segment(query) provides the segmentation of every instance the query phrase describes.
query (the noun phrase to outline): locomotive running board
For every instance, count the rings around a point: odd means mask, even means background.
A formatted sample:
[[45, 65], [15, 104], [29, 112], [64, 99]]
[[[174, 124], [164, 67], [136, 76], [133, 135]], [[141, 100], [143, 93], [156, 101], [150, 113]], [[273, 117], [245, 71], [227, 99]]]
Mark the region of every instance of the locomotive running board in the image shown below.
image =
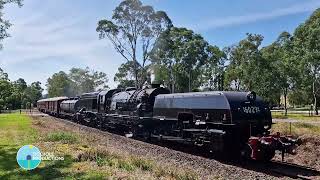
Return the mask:
[[183, 142], [187, 142], [187, 140], [180, 137], [170, 136], [156, 135], [152, 134], [151, 137], [152, 138], [156, 138], [160, 140], [173, 141]]

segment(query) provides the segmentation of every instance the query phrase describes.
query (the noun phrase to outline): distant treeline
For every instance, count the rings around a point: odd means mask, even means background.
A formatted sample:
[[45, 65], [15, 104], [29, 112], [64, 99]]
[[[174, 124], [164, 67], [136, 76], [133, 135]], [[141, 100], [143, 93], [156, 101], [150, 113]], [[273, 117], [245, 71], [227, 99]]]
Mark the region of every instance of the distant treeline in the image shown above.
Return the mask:
[[6, 73], [0, 68], [0, 112], [4, 109], [12, 109], [29, 108], [33, 106], [31, 105], [36, 105], [36, 102], [42, 97], [42, 93], [43, 89], [41, 87], [41, 83], [39, 82], [34, 82], [29, 85], [28, 86], [24, 79], [20, 78], [18, 80], [11, 82], [8, 77], [8, 74]]
[[48, 79], [46, 84], [48, 93], [47, 97], [54, 97], [61, 96], [74, 97], [86, 92], [90, 92], [95, 91], [101, 89], [107, 89], [108, 87], [107, 85], [108, 79], [105, 73], [92, 70], [91, 71], [88, 67], [84, 69], [80, 68], [72, 68], [68, 74], [63, 71], [53, 74], [53, 76]]

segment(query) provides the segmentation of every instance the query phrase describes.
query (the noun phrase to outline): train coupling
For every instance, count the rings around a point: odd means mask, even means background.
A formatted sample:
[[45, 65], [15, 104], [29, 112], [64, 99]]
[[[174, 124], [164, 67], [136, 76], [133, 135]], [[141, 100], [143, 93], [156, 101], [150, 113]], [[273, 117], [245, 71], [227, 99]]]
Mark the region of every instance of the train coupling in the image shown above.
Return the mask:
[[284, 160], [284, 156], [287, 152], [287, 154], [292, 154], [292, 155], [296, 154], [296, 150], [297, 146], [301, 145], [301, 141], [302, 140], [293, 138], [292, 136], [280, 135], [280, 133], [275, 133], [277, 134], [272, 135], [257, 137], [250, 137], [248, 142], [247, 144], [249, 148], [246, 148], [247, 153], [246, 154], [250, 155], [250, 159], [257, 160], [269, 161], [270, 160], [274, 157], [276, 151], [280, 151], [282, 155], [282, 161]]

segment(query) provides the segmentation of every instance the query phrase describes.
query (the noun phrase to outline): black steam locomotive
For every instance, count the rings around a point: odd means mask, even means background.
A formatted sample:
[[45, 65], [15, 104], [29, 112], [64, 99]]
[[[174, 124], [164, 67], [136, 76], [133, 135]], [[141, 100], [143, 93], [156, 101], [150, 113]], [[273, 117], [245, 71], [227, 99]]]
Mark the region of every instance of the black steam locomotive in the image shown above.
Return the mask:
[[273, 158], [277, 149], [284, 153], [293, 153], [295, 147], [298, 141], [287, 136], [274, 135], [270, 135], [270, 129], [272, 124], [272, 120], [270, 110], [260, 97], [256, 96], [255, 92], [203, 92], [181, 93], [170, 94], [169, 90], [165, 88], [157, 86], [151, 88], [138, 89], [132, 88], [128, 88], [124, 90], [117, 89], [83, 94], [79, 97], [75, 98], [71, 98], [61, 97], [39, 100], [37, 104], [39, 111], [63, 118], [71, 119], [75, 122], [89, 126], [113, 132], [116, 131], [124, 134], [128, 137], [142, 138], [146, 140], [169, 141], [197, 146], [205, 149], [209, 151], [238, 153], [249, 158], [257, 160], [269, 160]]

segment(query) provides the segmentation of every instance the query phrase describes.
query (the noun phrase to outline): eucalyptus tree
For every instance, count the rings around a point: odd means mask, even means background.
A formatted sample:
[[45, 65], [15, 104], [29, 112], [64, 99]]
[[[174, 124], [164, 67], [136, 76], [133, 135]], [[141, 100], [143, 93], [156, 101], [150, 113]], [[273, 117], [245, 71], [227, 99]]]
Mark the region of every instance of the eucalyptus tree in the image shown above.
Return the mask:
[[25, 89], [24, 94], [26, 98], [23, 103], [27, 108], [27, 104], [30, 103], [34, 105], [32, 106], [35, 106], [37, 101], [42, 97], [43, 88], [41, 87], [41, 83], [38, 81], [34, 82], [33, 82]]
[[13, 82], [12, 83], [12, 93], [8, 101], [11, 103], [13, 109], [22, 108], [24, 104], [23, 102], [26, 101], [26, 95], [25, 91], [27, 88], [28, 87], [27, 84], [23, 78], [19, 78], [19, 79]]
[[262, 57], [259, 48], [263, 40], [263, 36], [256, 34], [247, 34], [247, 37], [239, 42], [239, 43], [230, 47], [227, 54], [229, 65], [226, 70], [226, 77], [225, 82], [226, 86], [233, 90], [238, 90], [236, 91], [245, 90], [252, 90], [257, 79], [254, 78], [258, 76], [256, 76], [258, 72], [257, 69], [262, 61], [261, 60]]
[[8, 32], [7, 31], [10, 27], [12, 25], [9, 21], [4, 19], [3, 14], [3, 10], [5, 5], [10, 3], [14, 3], [18, 4], [19, 7], [23, 6], [22, 5], [22, 0], [0, 0], [0, 50], [2, 47], [1, 41], [6, 38], [10, 36]]
[[299, 73], [297, 62], [291, 57], [293, 52], [292, 41], [292, 36], [287, 32], [282, 32], [277, 39], [277, 40], [270, 45], [265, 47], [261, 50], [264, 59], [266, 59], [271, 65], [271, 71], [274, 78], [273, 82], [275, 86], [274, 93], [277, 97], [277, 93], [283, 95], [284, 101], [285, 115], [287, 115], [287, 102], [289, 91], [293, 91], [296, 86], [298, 79]]
[[60, 72], [53, 74], [52, 77], [48, 78], [46, 86], [47, 86], [48, 95], [49, 97], [66, 96], [72, 96], [76, 95], [76, 94], [73, 89], [74, 86], [73, 85], [71, 80], [68, 75], [68, 74], [63, 71], [60, 71]]
[[83, 93], [95, 91], [101, 89], [103, 89], [108, 88], [107, 83], [108, 83], [108, 79], [106, 74], [102, 72], [92, 70], [87, 67], [83, 69], [81, 68], [71, 68], [68, 74], [66, 72], [62, 71], [59, 72], [52, 75], [52, 77], [48, 78], [46, 86], [47, 86], [48, 94], [49, 97], [62, 96], [74, 96], [79, 95]]
[[81, 68], [74, 68], [70, 69], [68, 76], [71, 81], [71, 86], [76, 96], [77, 95], [87, 92], [91, 92], [100, 89], [108, 89], [108, 84], [107, 86], [108, 80], [107, 75], [103, 72], [96, 71], [92, 70], [88, 67], [87, 67], [83, 69]]
[[278, 66], [274, 63], [273, 58], [269, 58], [268, 55], [264, 55], [264, 52], [269, 52], [270, 50], [273, 54], [272, 48], [263, 48], [261, 51], [261, 44], [263, 40], [263, 36], [258, 34], [247, 34], [247, 37], [239, 42], [238, 44], [232, 46], [227, 49], [226, 53], [229, 63], [225, 73], [225, 85], [229, 90], [244, 91], [255, 91], [267, 101], [273, 104], [279, 102], [280, 96], [279, 87], [277, 82], [279, 75], [279, 71], [274, 67]]
[[[201, 78], [200, 80], [201, 68], [205, 63], [208, 58], [208, 44], [201, 35], [195, 33], [191, 30], [184, 28], [173, 27], [163, 33], [158, 39], [151, 53], [151, 57], [153, 64], [154, 69], [158, 67], [158, 72], [163, 70], [168, 74], [164, 77], [170, 86], [172, 91], [178, 91], [182, 92], [191, 91], [197, 88], [201, 85]], [[166, 75], [163, 72], [162, 75]]]
[[12, 85], [8, 77], [8, 74], [6, 73], [0, 68], [0, 113], [1, 111], [1, 110], [8, 107], [8, 102], [10, 95], [11, 97], [12, 91]]
[[[139, 78], [139, 69], [144, 69], [149, 59], [149, 53], [153, 46], [154, 42], [163, 31], [172, 26], [172, 22], [164, 11], [155, 11], [152, 6], [144, 5], [138, 0], [124, 0], [117, 6], [113, 12], [111, 20], [105, 19], [99, 21], [96, 30], [99, 34], [100, 39], [107, 38], [111, 42], [118, 53], [128, 62], [133, 61], [132, 65], [134, 70], [135, 82], [136, 87], [141, 87], [143, 83]], [[141, 61], [137, 60], [141, 58]], [[142, 67], [137, 67], [140, 65]]]
[[226, 66], [226, 53], [223, 51], [218, 48], [220, 47], [209, 45], [206, 50], [208, 57], [203, 66], [201, 69], [202, 86], [207, 89], [210, 90], [224, 90], [224, 73]]
[[305, 85], [310, 87], [313, 96], [313, 100], [314, 108], [318, 115], [318, 98], [320, 95], [320, 36], [320, 9], [316, 9], [310, 17], [306, 22], [300, 25], [295, 31], [293, 37], [293, 55], [296, 60], [300, 63], [300, 67], [303, 71], [304, 77], [303, 77]]
[[161, 33], [159, 37], [158, 37], [154, 46], [151, 52], [150, 53], [150, 57], [152, 64], [151, 66], [153, 71], [155, 75], [155, 80], [170, 88], [171, 92], [175, 93], [176, 81], [176, 74], [174, 68], [176, 63], [176, 59], [174, 57], [174, 44], [173, 39], [171, 35], [173, 29], [167, 29], [167, 30]]
[[[134, 87], [135, 85], [135, 78], [134, 73], [135, 75], [134, 67], [136, 67], [132, 64], [135, 63], [132, 61], [131, 61], [121, 64], [119, 68], [118, 67], [118, 72], [116, 73], [114, 77], [114, 81], [119, 83], [118, 86], [118, 88]], [[140, 67], [140, 64], [136, 66], [139, 67]]]

